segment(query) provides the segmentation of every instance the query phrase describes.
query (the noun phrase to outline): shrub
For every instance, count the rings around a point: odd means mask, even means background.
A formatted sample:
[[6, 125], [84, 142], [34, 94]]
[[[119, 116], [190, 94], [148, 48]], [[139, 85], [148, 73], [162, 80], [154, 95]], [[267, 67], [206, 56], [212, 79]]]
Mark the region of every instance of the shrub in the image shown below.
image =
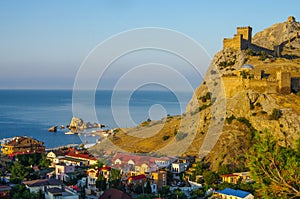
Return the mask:
[[236, 119], [238, 120], [238, 121], [244, 124], [249, 128], [251, 128], [252, 125], [251, 124], [248, 119], [244, 118], [245, 117], [240, 117]]
[[250, 110], [253, 110], [254, 108], [254, 104], [252, 103], [250, 103]]
[[227, 123], [230, 124], [231, 124], [234, 119], [235, 119], [237, 118], [233, 115], [229, 116], [231, 117], [226, 118]]
[[282, 115], [282, 114], [281, 110], [275, 108], [272, 110], [272, 114], [270, 115], [270, 119], [273, 120], [278, 120]]
[[261, 114], [267, 114], [267, 112], [265, 111], [261, 111]]
[[267, 57], [267, 53], [265, 51], [261, 51], [260, 54], [259, 60], [264, 61]]
[[249, 48], [246, 50], [246, 54], [252, 56], [255, 54], [253, 52], [252, 49]]
[[169, 139], [171, 137], [168, 135], [164, 135], [162, 139], [165, 141]]
[[258, 107], [262, 107], [262, 106], [259, 102], [254, 105]]

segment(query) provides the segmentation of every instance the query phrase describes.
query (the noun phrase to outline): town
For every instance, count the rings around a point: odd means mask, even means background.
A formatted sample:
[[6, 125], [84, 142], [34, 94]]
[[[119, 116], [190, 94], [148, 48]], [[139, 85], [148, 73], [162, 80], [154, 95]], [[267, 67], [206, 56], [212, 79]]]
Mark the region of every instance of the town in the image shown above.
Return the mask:
[[77, 147], [62, 147], [58, 149], [47, 151], [43, 145], [44, 143], [29, 137], [21, 136], [23, 137], [16, 137], [6, 143], [1, 144], [1, 175], [0, 198], [20, 198], [71, 199], [88, 198], [93, 199], [98, 198], [105, 199], [154, 198], [245, 198], [249, 199], [254, 198], [251, 192], [253, 192], [253, 180], [249, 177], [249, 172], [233, 170], [226, 164], [217, 172], [209, 170], [209, 166], [202, 161], [190, 156], [182, 157], [151, 157], [140, 154], [118, 153], [105, 158], [95, 157], [91, 154], [81, 145]]

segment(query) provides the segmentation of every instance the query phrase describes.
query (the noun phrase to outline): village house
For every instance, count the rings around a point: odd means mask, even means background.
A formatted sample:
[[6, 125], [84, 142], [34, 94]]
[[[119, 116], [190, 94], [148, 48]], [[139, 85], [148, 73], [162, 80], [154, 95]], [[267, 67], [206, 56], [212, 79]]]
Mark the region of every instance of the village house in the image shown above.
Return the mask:
[[54, 187], [61, 188], [63, 187], [63, 183], [61, 181], [54, 179], [37, 179], [39, 180], [25, 181], [22, 183], [26, 186], [25, 187], [29, 189], [31, 193], [34, 192], [38, 192], [40, 190], [44, 193], [46, 189], [51, 188], [56, 188]]
[[32, 153], [44, 153], [45, 151], [45, 149], [44, 142], [41, 142], [32, 138], [31, 138], [23, 136], [19, 137], [14, 137], [13, 140], [10, 141], [6, 143], [1, 144], [1, 153], [7, 155], [21, 154]]
[[222, 178], [222, 182], [233, 183], [233, 184], [237, 184], [239, 181], [244, 183], [247, 182], [251, 182], [252, 180], [250, 176], [250, 173], [248, 172], [237, 172], [239, 173], [234, 173], [221, 175]]
[[173, 173], [173, 177], [174, 179], [178, 179], [180, 178], [180, 174], [186, 171], [190, 166], [191, 165], [194, 163], [195, 159], [191, 157], [183, 157], [185, 158], [180, 158], [176, 161], [171, 164], [171, 172]]
[[[152, 184], [156, 184], [156, 185], [155, 189], [160, 190], [162, 189], [162, 187], [167, 185], [167, 172], [162, 170], [160, 170], [156, 172], [152, 172], [151, 175], [150, 180], [151, 178]], [[152, 189], [154, 189], [153, 187]]]
[[112, 166], [117, 168], [119, 169], [124, 173], [129, 173], [132, 175], [144, 174], [148, 174], [154, 172], [155, 172], [162, 168], [169, 168], [172, 162], [175, 161], [175, 158], [167, 157], [152, 157], [148, 156], [134, 155], [123, 153], [116, 153], [112, 160]]
[[225, 188], [224, 190], [220, 190], [214, 191], [213, 195], [215, 198], [222, 199], [254, 199], [254, 197], [251, 193], [244, 191], [240, 190], [236, 190], [229, 188]]
[[90, 154], [89, 152], [84, 152], [78, 151], [72, 150], [74, 151], [71, 151], [65, 155], [65, 157], [76, 158], [74, 159], [84, 160], [82, 161], [86, 162], [87, 166], [96, 164], [97, 163], [97, 159]]
[[62, 157], [64, 156], [64, 152], [63, 154], [60, 150], [53, 150], [55, 151], [51, 151], [47, 153], [47, 160], [48, 158], [51, 162], [50, 168], [51, 167], [55, 167], [56, 164], [59, 164], [59, 160], [58, 157]]
[[104, 179], [105, 177], [106, 181], [108, 181], [110, 177], [110, 173], [112, 168], [104, 165], [102, 168], [92, 168], [87, 170], [87, 179], [88, 183], [87, 184], [87, 188], [91, 190], [96, 190], [96, 181], [99, 175], [103, 175]]
[[70, 180], [70, 178], [68, 174], [75, 172], [75, 166], [73, 165], [66, 165], [64, 164], [58, 165], [59, 164], [55, 165], [55, 178], [59, 180], [64, 181], [66, 182]]
[[50, 188], [46, 189], [45, 194], [45, 199], [79, 199], [79, 194], [75, 191], [66, 188], [62, 188], [54, 187], [55, 188]]
[[61, 164], [79, 166], [88, 166], [93, 165], [97, 163], [97, 159], [90, 154], [89, 152], [85, 151], [77, 150], [73, 148], [70, 148], [64, 151], [60, 150], [58, 150], [48, 152], [47, 157], [47, 159], [52, 160], [51, 167], [55, 167], [56, 164]]
[[127, 178], [127, 185], [133, 189], [133, 191], [136, 186], [140, 186], [144, 187], [147, 179], [146, 175], [142, 174], [135, 176], [131, 176]]

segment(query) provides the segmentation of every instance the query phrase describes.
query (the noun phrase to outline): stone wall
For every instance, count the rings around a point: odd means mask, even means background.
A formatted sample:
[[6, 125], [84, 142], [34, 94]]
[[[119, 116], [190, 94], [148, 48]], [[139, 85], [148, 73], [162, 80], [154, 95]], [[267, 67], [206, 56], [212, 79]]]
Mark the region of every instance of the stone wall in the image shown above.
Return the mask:
[[231, 48], [237, 50], [246, 50], [249, 46], [251, 44], [252, 36], [252, 29], [249, 25], [248, 27], [238, 27], [237, 30], [237, 34], [235, 34], [233, 38], [224, 38], [223, 43], [223, 48]]

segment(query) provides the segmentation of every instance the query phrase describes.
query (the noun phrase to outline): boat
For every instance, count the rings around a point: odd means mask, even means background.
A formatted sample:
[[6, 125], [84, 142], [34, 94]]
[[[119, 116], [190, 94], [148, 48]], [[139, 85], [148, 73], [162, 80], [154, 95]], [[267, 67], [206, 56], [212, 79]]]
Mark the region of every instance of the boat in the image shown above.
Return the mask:
[[74, 132], [70, 131], [64, 133], [67, 135], [76, 134]]

